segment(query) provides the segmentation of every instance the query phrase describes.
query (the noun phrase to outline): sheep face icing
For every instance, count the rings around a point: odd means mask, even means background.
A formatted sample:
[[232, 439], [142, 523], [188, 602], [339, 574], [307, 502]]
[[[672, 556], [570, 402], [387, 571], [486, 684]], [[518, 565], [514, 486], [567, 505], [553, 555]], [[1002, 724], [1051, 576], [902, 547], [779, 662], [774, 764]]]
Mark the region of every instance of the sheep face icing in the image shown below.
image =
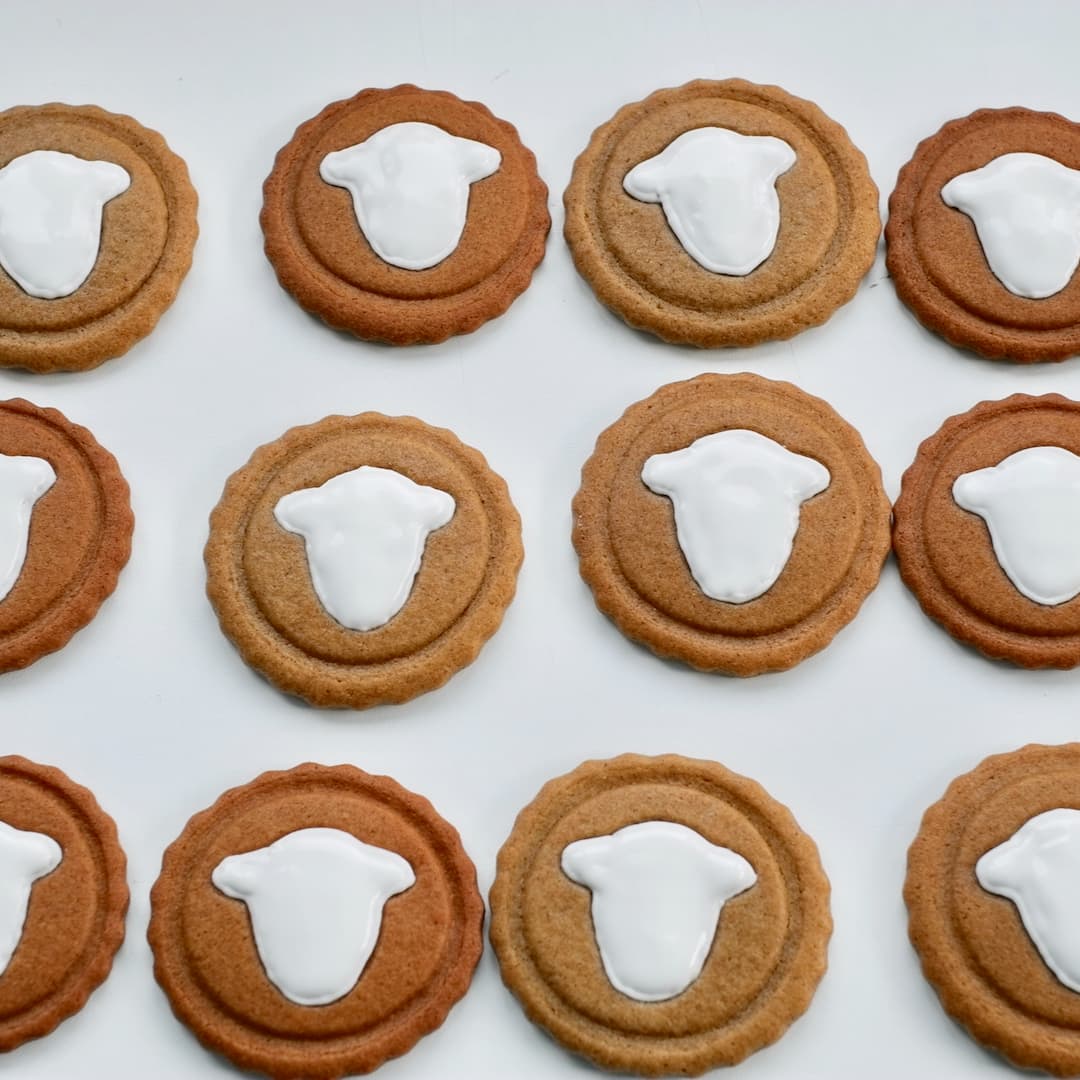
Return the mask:
[[383, 625], [399, 612], [409, 597], [430, 532], [448, 523], [456, 510], [455, 499], [444, 491], [419, 484], [391, 469], [363, 466], [331, 478], [319, 487], [300, 490], [281, 497], [274, 509], [275, 520], [285, 529], [303, 537], [313, 588], [326, 611], [344, 627], [365, 632]]
[[107, 161], [89, 161], [58, 151], [38, 150], [19, 156], [0, 169], [0, 265], [24, 292], [40, 299], [57, 299], [74, 293], [88, 277], [98, 258], [104, 205], [129, 187], [132, 178], [123, 167]]
[[425, 270], [445, 260], [457, 247], [466, 223], [471, 184], [495, 173], [501, 165], [501, 153], [485, 143], [452, 135], [437, 126], [420, 122], [406, 122], [387, 126], [360, 143], [325, 155], [320, 165], [320, 175], [325, 182], [350, 191], [357, 224], [377, 255], [386, 262], [407, 270]]
[[733, 851], [711, 843], [690, 827], [666, 821], [647, 821], [623, 827], [612, 834], [575, 841], [562, 850], [561, 869], [571, 880], [592, 890], [591, 911], [595, 936], [605, 974], [615, 990], [642, 1003], [666, 1000], [684, 993], [699, 977], [717, 931], [720, 914], [726, 901], [751, 887], [758, 877], [748, 861]]
[[641, 475], [647, 488], [672, 500], [678, 542], [692, 574], [700, 589], [712, 599], [741, 604], [762, 595], [772, 587], [788, 562], [799, 523], [801, 503], [826, 489], [832, 478], [826, 466], [811, 458], [793, 453], [771, 439], [749, 430], [732, 429], [701, 437], [683, 450], [654, 455], [646, 460]]
[[943, 186], [941, 193], [944, 202], [968, 215], [972, 219], [989, 268], [1006, 289], [1018, 296], [1038, 300], [1056, 294], [1069, 283], [1080, 261], [1080, 172], [1042, 155], [1030, 153], [1011, 153], [999, 156], [981, 168], [958, 175]]
[[32, 888], [35, 882], [53, 871], [62, 861], [62, 848], [52, 838], [44, 834], [17, 829], [0, 820], [0, 977], [5, 972], [22, 938]]
[[348, 833], [332, 828], [306, 828], [288, 834], [264, 848], [224, 858], [211, 873], [214, 886], [227, 896], [246, 903], [256, 947], [268, 980], [290, 1001], [305, 1006], [324, 1005], [342, 998], [357, 984], [377, 944], [385, 901], [415, 884], [413, 868], [401, 855], [363, 842]]
[[773, 253], [780, 225], [780, 204], [774, 181], [794, 165], [797, 154], [787, 142], [772, 136], [748, 136], [720, 127], [702, 127], [681, 134], [659, 154], [636, 165], [624, 176], [623, 189], [636, 200], [661, 204], [668, 223], [683, 248], [699, 264], [713, 273], [741, 276], [749, 274]]
[[51, 465], [43, 459], [27, 456], [15, 456], [0, 454], [0, 603], [4, 600], [17, 581], [23, 566], [27, 550], [32, 513], [36, 501], [55, 484], [56, 475]]
[[986, 523], [996, 559], [1011, 582], [1025, 597], [1045, 606], [1061, 604], [1080, 594], [1080, 547], [1076, 539], [1080, 532], [1080, 457], [1058, 446], [1031, 447], [1011, 454], [995, 466], [960, 475], [953, 484], [953, 498], [960, 507], [982, 517]]

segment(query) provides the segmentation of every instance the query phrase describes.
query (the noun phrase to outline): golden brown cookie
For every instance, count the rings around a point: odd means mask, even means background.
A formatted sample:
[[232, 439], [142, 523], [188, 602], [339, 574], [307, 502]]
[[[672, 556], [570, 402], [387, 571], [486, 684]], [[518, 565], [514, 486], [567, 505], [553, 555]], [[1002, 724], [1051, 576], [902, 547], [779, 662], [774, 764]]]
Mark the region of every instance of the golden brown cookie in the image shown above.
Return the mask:
[[1008, 660], [1025, 667], [1075, 667], [1080, 661], [1080, 566], [1074, 565], [1076, 505], [1072, 488], [1080, 478], [1080, 404], [1057, 394], [1034, 397], [1018, 394], [997, 402], [983, 402], [966, 413], [948, 419], [937, 433], [924, 441], [904, 477], [895, 509], [894, 546], [901, 575], [926, 613], [957, 638], [993, 658]]
[[48, 105], [15, 107], [0, 113], [0, 365], [42, 371], [87, 369], [122, 354], [151, 331], [174, 298], [190, 266], [197, 233], [197, 199], [184, 161], [170, 150], [161, 136], [130, 118], [92, 106]]
[[[929, 330], [935, 331], [955, 345], [973, 350], [984, 356], [1026, 362], [1063, 359], [1080, 352], [1080, 275], [1067, 275], [1051, 296], [1026, 296], [1006, 285], [991, 267], [973, 216], [944, 199], [941, 189], [957, 177], [978, 170], [1009, 153], [1039, 154], [1072, 169], [1080, 168], [1080, 126], [1059, 115], [1016, 108], [979, 110], [964, 118], [951, 121], [919, 144], [911, 161], [901, 169], [889, 205], [889, 220], [886, 228], [887, 266], [900, 298]], [[1025, 222], [1045, 231], [1046, 221], [1035, 221], [1035, 203], [1017, 203], [1017, 226], [1004, 244], [998, 242], [999, 257], [1008, 265], [1010, 242], [1045, 244], [1049, 231], [1037, 237], [1025, 232]]]
[[474, 870], [455, 830], [427, 801], [386, 777], [369, 775], [354, 767], [305, 764], [285, 772], [269, 772], [222, 795], [212, 807], [194, 816], [164, 856], [161, 874], [151, 893], [152, 914], [148, 934], [155, 958], [155, 974], [179, 1019], [206, 1045], [242, 1067], [282, 1078], [305, 1077], [325, 1080], [368, 1071], [410, 1049], [422, 1036], [436, 1029], [468, 988], [482, 949], [483, 904]]
[[[550, 224], [546, 186], [538, 176], [534, 155], [521, 142], [514, 126], [497, 118], [481, 103], [463, 101], [448, 93], [403, 85], [388, 89], [371, 89], [332, 104], [301, 126], [279, 154], [265, 184], [261, 217], [266, 251], [281, 284], [306, 309], [332, 326], [365, 338], [399, 345], [440, 342], [455, 334], [469, 333], [505, 311], [528, 284], [543, 255]], [[423, 125], [442, 130], [400, 144], [394, 140], [405, 128], [386, 133], [393, 125]], [[341, 153], [374, 138], [359, 156]], [[346, 174], [354, 177], [358, 195], [345, 186]], [[328, 154], [339, 166], [324, 165]]]
[[72, 423], [55, 409], [42, 409], [20, 398], [0, 402], [0, 672], [24, 667], [60, 648], [91, 619], [116, 586], [119, 573], [128, 560], [134, 523], [127, 485], [113, 456], [97, 443], [90, 431]]
[[[777, 88], [731, 79], [721, 81], [697, 80], [626, 106], [597, 130], [576, 162], [566, 196], [565, 236], [578, 269], [602, 302], [633, 326], [672, 342], [704, 346], [742, 346], [788, 337], [826, 321], [836, 308], [850, 300], [873, 261], [880, 229], [878, 193], [861, 152], [851, 143], [844, 129], [813, 104]], [[635, 198], [624, 185], [631, 171], [660, 154], [688, 132], [719, 128], [740, 136], [771, 136], [772, 142], [738, 143], [738, 148], [766, 146], [765, 158], [750, 149], [745, 163], [726, 173], [733, 150], [727, 135], [710, 163], [697, 156], [660, 176], [653, 176]], [[732, 242], [749, 221], [760, 220], [760, 230]], [[766, 153], [779, 147], [782, 159], [771, 160]], [[780, 231], [774, 225], [777, 199]]]
[[[519, 519], [504, 482], [477, 451], [462, 444], [452, 433], [412, 418], [366, 413], [353, 417], [335, 416], [291, 431], [260, 449], [228, 482], [211, 519], [206, 553], [207, 589], [224, 631], [248, 662], [281, 689], [317, 705], [359, 708], [407, 700], [437, 687], [475, 659], [484, 643], [497, 629], [512, 598], [523, 554]], [[284, 524], [276, 508], [287, 495], [291, 509]], [[393, 484], [387, 504], [381, 484]]]
[[79, 1011], [108, 974], [123, 937], [129, 894], [125, 877], [126, 862], [113, 820], [99, 807], [93, 795], [56, 768], [39, 765], [17, 756], [0, 757], [0, 891], [4, 893], [0, 914], [0, 1052], [51, 1032], [61, 1021]]
[[574, 501], [573, 543], [579, 555], [581, 574], [593, 591], [597, 605], [627, 635], [662, 656], [676, 658], [697, 668], [744, 676], [789, 668], [825, 646], [853, 617], [878, 580], [889, 546], [890, 510], [878, 469], [855, 430], [822, 401], [789, 384], [747, 374], [707, 375], [666, 386], [631, 407], [599, 437]]
[[546, 785], [520, 815], [500, 852], [491, 897], [491, 936], [504, 980], [531, 1019], [569, 1049], [604, 1067], [644, 1075], [697, 1075], [715, 1066], [735, 1064], [775, 1040], [805, 1011], [826, 968], [826, 950], [832, 928], [828, 884], [813, 841], [801, 831], [790, 812], [756, 783], [713, 762], [679, 757], [626, 755], [606, 761], [590, 761]]

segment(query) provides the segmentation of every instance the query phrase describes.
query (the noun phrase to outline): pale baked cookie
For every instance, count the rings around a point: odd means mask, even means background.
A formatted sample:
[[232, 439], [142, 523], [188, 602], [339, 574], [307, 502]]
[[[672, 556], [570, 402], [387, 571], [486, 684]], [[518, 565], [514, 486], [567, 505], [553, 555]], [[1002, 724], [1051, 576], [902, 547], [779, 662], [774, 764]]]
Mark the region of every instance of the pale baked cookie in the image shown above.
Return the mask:
[[746, 676], [790, 667], [824, 647], [853, 617], [878, 580], [889, 547], [890, 511], [878, 468], [855, 431], [824, 402], [791, 385], [750, 374], [706, 375], [666, 386], [631, 407], [600, 436], [573, 504], [573, 538], [583, 577], [593, 591], [597, 605], [627, 635], [662, 656], [675, 658], [701, 669]]
[[503, 312], [527, 286], [542, 257], [550, 225], [546, 187], [537, 174], [535, 157], [521, 142], [514, 126], [497, 118], [481, 103], [463, 101], [450, 94], [403, 85], [390, 89], [370, 89], [331, 105], [302, 125], [278, 155], [265, 185], [261, 219], [267, 254], [283, 287], [305, 308], [331, 325], [361, 337], [400, 345], [439, 342], [455, 334], [468, 333]]
[[0, 113], [0, 365], [42, 371], [87, 369], [124, 353], [149, 333], [173, 300], [190, 266], [197, 233], [197, 198], [183, 160], [170, 150], [161, 136], [126, 116], [112, 114], [94, 106], [48, 105], [16, 107]]
[[790, 336], [826, 321], [835, 309], [852, 298], [874, 259], [880, 228], [877, 191], [863, 156], [840, 126], [813, 104], [777, 88], [733, 79], [719, 81], [697, 80], [626, 106], [596, 131], [575, 165], [565, 196], [565, 236], [577, 266], [600, 300], [633, 326], [672, 342], [706, 346], [749, 345]]
[[504, 980], [531, 1019], [569, 1049], [604, 1067], [644, 1075], [697, 1075], [716, 1066], [734, 1064], [774, 1041], [805, 1011], [826, 968], [826, 948], [832, 930], [828, 884], [814, 844], [786, 809], [754, 782], [712, 762], [676, 756], [648, 757], [626, 755], [606, 761], [591, 761], [548, 783], [521, 813], [499, 855], [491, 897], [490, 934]]

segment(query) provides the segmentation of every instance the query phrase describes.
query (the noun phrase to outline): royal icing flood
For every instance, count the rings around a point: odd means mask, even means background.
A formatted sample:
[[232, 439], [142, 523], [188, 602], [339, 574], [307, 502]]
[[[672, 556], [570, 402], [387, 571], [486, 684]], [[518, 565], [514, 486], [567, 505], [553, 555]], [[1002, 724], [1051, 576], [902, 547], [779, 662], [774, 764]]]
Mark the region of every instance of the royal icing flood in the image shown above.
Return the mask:
[[1044, 961], [1061, 983], [1080, 993], [1080, 810], [1061, 808], [1040, 813], [1026, 822], [1008, 840], [987, 852], [976, 862], [975, 873], [980, 885], [988, 891], [1011, 900], [1016, 906], [1025, 929]]
[[20, 575], [26, 556], [32, 512], [36, 501], [55, 484], [56, 475], [51, 465], [43, 459], [30, 456], [16, 456], [0, 454], [0, 602], [5, 599]]
[[56, 869], [62, 859], [62, 848], [52, 838], [44, 834], [17, 829], [0, 820], [0, 976], [5, 972], [22, 937], [33, 883]]
[[450, 521], [457, 507], [454, 498], [442, 490], [418, 484], [392, 469], [363, 466], [331, 478], [319, 487], [300, 490], [281, 497], [274, 509], [275, 518], [284, 529], [303, 536], [314, 590], [327, 612], [343, 626], [364, 632], [386, 624], [405, 605], [421, 563], [428, 535]]
[[224, 858], [212, 872], [212, 882], [224, 895], [244, 901], [248, 909], [256, 948], [268, 979], [293, 1003], [310, 1006], [328, 1004], [344, 996], [358, 983], [378, 940], [385, 901], [416, 883], [412, 866], [398, 854], [360, 841], [350, 834], [336, 828], [306, 828], [288, 834], [264, 848]]
[[814, 459], [791, 452], [773, 440], [747, 429], [731, 429], [703, 436], [684, 449], [652, 456], [645, 461], [641, 476], [647, 488], [672, 500], [678, 542], [693, 576], [701, 590], [712, 599], [740, 604], [761, 596], [776, 582], [791, 556], [794, 538], [799, 526], [801, 503], [826, 489], [832, 479], [827, 468]]
[[726, 848], [711, 843], [690, 827], [666, 821], [647, 821], [623, 827], [612, 834], [579, 840], [568, 845], [561, 854], [561, 869], [573, 881], [590, 889], [593, 927], [605, 973], [615, 990], [642, 1003], [674, 998], [689, 988], [700, 974], [716, 933], [720, 913], [726, 901], [751, 887], [758, 878], [748, 860]]
[[999, 156], [981, 168], [957, 176], [944, 185], [941, 192], [944, 202], [971, 217], [990, 269], [1007, 289], [1018, 296], [1034, 299], [1047, 298], [1066, 287], [1080, 261], [1080, 171], [1068, 168], [1052, 158], [1032, 153], [1011, 153]]
[[131, 177], [123, 167], [107, 161], [89, 161], [58, 151], [38, 150], [19, 156], [0, 169], [0, 264], [22, 290], [37, 298], [54, 299], [70, 295], [87, 279], [99, 255], [103, 205], [129, 188]]
[[771, 255], [777, 239], [780, 221], [780, 205], [774, 182], [796, 162], [796, 153], [786, 141], [772, 136], [747, 136], [721, 127], [702, 127], [679, 135], [659, 154], [636, 165], [626, 175], [622, 184], [627, 193], [638, 200], [661, 204], [669, 225], [686, 252], [699, 264], [713, 273], [741, 276], [749, 274]]
[[471, 184], [495, 173], [501, 165], [501, 152], [482, 142], [455, 136], [434, 125], [420, 122], [402, 122], [383, 128], [361, 143], [325, 155], [319, 168], [322, 180], [350, 191], [357, 223], [378, 257], [392, 265], [411, 270], [429, 269], [447, 258], [458, 246], [466, 221]]
[[953, 498], [959, 506], [984, 518], [997, 561], [1014, 586], [1026, 597], [1048, 607], [1073, 599], [1080, 591], [1080, 457], [1058, 446], [1041, 446], [1021, 450], [1006, 457], [998, 465], [960, 475], [953, 484]]

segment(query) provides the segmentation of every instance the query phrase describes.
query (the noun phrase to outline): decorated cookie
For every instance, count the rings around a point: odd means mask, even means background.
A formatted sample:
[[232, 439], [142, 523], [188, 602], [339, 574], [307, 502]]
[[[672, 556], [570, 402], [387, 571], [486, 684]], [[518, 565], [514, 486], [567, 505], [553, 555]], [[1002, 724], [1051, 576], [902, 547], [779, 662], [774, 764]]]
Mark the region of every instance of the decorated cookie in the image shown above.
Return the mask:
[[1010, 108], [997, 110], [985, 109], [945, 124], [939, 132], [920, 143], [911, 161], [901, 171], [889, 203], [887, 266], [900, 297], [924, 325], [954, 343], [989, 357], [1021, 361], [1060, 360], [1080, 352], [1080, 281], [1075, 273], [1080, 257], [1080, 126], [1057, 114]]
[[825, 646], [852, 618], [877, 581], [889, 547], [890, 510], [878, 469], [856, 432], [824, 402], [789, 384], [743, 374], [703, 376], [666, 386], [632, 407], [599, 437], [574, 501], [574, 539], [582, 576], [592, 589], [597, 604], [625, 634], [662, 656], [675, 658], [701, 669], [744, 675], [789, 668]]
[[0, 365], [43, 371], [88, 369], [123, 353], [150, 332], [173, 299], [190, 266], [197, 233], [196, 198], [184, 161], [169, 149], [161, 136], [129, 118], [94, 107], [51, 104], [0, 111]]
[[980, 1042], [1004, 1055], [1016, 1065], [1067, 1077], [1080, 1074], [1080, 924], [1077, 901], [1080, 890], [1080, 743], [1060, 746], [1027, 746], [1012, 753], [989, 757], [971, 772], [951, 782], [943, 798], [928, 810], [909, 853], [905, 891], [911, 940], [944, 1008]]
[[444, 1021], [449, 1010], [467, 990], [482, 949], [483, 902], [477, 888], [475, 870], [453, 828], [423, 799], [386, 777], [369, 775], [353, 767], [306, 764], [285, 772], [270, 772], [221, 796], [212, 807], [194, 816], [165, 854], [161, 874], [151, 893], [152, 914], [148, 935], [155, 959], [155, 974], [179, 1019], [206, 1045], [240, 1066], [285, 1079], [300, 1076], [324, 1080], [367, 1071], [406, 1051]]
[[632, 325], [672, 342], [706, 346], [752, 345], [765, 340], [786, 338], [827, 320], [837, 307], [851, 299], [874, 258], [880, 227], [877, 192], [863, 156], [840, 127], [813, 104], [777, 88], [733, 79], [721, 81], [697, 80], [624, 107], [595, 133], [576, 163], [565, 197], [565, 236], [577, 266], [601, 301]]
[[130, 553], [133, 524], [128, 487], [113, 456], [99, 445], [89, 431], [70, 422], [55, 409], [42, 409], [22, 399], [0, 401], [0, 672], [21, 668], [66, 644], [73, 634], [87, 624], [113, 589]]
[[257, 452], [228, 482], [212, 518], [206, 553], [209, 595], [224, 631], [248, 662], [282, 689], [317, 705], [359, 707], [406, 700], [439, 686], [473, 660], [500, 623], [514, 592], [522, 556], [520, 522], [504, 484], [477, 451], [463, 445], [452, 433], [415, 420], [368, 413], [353, 417], [330, 417], [310, 426], [295, 428]]
[[915, 460], [905, 474], [895, 510], [894, 544], [901, 575], [926, 612], [954, 636], [994, 658], [1008, 660], [1025, 667], [1073, 667], [1080, 663], [1080, 558], [1076, 539], [1080, 526], [1080, 404], [1056, 394], [1037, 397], [1015, 395], [1001, 401], [981, 403], [968, 412], [948, 419], [939, 431], [921, 445]]
[[655, 758], [627, 755], [607, 761], [591, 761], [547, 784], [519, 816], [499, 855], [491, 897], [491, 937], [505, 982], [531, 1018], [569, 1049], [607, 1068], [644, 1075], [697, 1075], [716, 1066], [733, 1064], [774, 1041], [805, 1011], [826, 968], [826, 947], [832, 930], [828, 884], [813, 841], [801, 831], [790, 812], [755, 783], [716, 764], [672, 755]]
[[124, 922], [129, 896], [125, 875], [125, 860], [113, 821], [98, 805], [92, 794], [59, 771], [16, 756], [0, 757], [0, 1051], [8, 1051], [31, 1039], [48, 1034], [63, 1020], [80, 1010], [111, 969], [113, 958], [124, 937]]
[[263, 227], [266, 252], [283, 287], [305, 308], [332, 326], [365, 338], [401, 345], [442, 341], [454, 334], [468, 333], [502, 313], [527, 286], [541, 259], [550, 225], [546, 187], [538, 176], [534, 155], [521, 143], [515, 128], [478, 103], [463, 101], [452, 95], [404, 85], [385, 90], [370, 89], [326, 107], [318, 116], [302, 124], [278, 156], [264, 187]]

